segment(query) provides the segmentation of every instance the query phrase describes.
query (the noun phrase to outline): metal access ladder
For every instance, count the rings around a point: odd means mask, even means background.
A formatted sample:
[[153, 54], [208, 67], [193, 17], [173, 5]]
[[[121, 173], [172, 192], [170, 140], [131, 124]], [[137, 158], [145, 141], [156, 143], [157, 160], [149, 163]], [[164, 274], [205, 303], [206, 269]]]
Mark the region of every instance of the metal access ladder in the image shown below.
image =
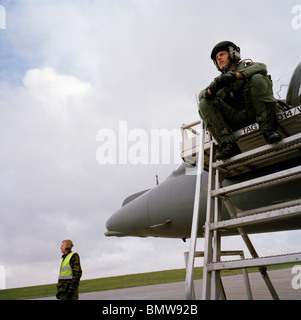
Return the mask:
[[[253, 300], [251, 289], [247, 268], [242, 268], [243, 274], [247, 295], [249, 300]], [[246, 259], [244, 257], [244, 252], [241, 250], [232, 250], [230, 251], [221, 251], [221, 256], [239, 256], [242, 260]], [[195, 300], [195, 291], [193, 283], [192, 282], [191, 292], [188, 292], [188, 298], [191, 300]], [[195, 259], [197, 257], [204, 257], [204, 251], [196, 251], [194, 255]], [[187, 269], [188, 264], [189, 252], [184, 252], [185, 265]], [[226, 295], [224, 290], [222, 286], [222, 290], [221, 294], [222, 294], [225, 299]]]
[[[273, 298], [279, 298], [270, 280], [265, 266], [301, 261], [301, 253], [288, 254], [268, 257], [259, 257], [244, 228], [249, 226], [297, 216], [301, 216], [301, 200], [291, 201], [243, 212], [231, 204], [231, 200], [233, 196], [292, 181], [301, 179], [301, 166], [298, 166], [225, 187], [221, 186], [222, 177], [232, 177], [250, 171], [260, 169], [287, 159], [301, 156], [301, 106], [279, 113], [278, 118], [282, 135], [286, 137], [279, 143], [272, 145], [266, 145], [259, 133], [257, 124], [242, 129], [235, 133], [239, 137], [238, 144], [243, 153], [224, 161], [214, 161], [216, 142], [207, 135], [201, 125], [201, 134], [186, 125], [181, 127], [195, 133], [195, 137], [189, 138], [185, 135], [186, 140], [191, 139], [190, 144], [186, 142], [182, 149], [182, 156], [184, 160], [193, 163], [197, 157], [197, 171], [196, 186], [191, 238], [186, 270], [186, 299], [194, 299], [194, 290], [192, 277], [196, 250], [200, 194], [200, 185], [203, 170], [207, 169], [209, 173], [205, 234], [203, 280], [202, 299], [215, 299], [226, 298], [220, 275], [221, 270], [228, 269], [236, 269], [252, 267], [258, 267], [261, 274]], [[235, 228], [241, 236], [250, 252], [252, 258], [232, 261], [221, 261], [221, 239], [223, 230]], [[223, 202], [229, 213], [231, 219], [221, 222], [221, 202]], [[192, 126], [199, 124], [195, 122]]]

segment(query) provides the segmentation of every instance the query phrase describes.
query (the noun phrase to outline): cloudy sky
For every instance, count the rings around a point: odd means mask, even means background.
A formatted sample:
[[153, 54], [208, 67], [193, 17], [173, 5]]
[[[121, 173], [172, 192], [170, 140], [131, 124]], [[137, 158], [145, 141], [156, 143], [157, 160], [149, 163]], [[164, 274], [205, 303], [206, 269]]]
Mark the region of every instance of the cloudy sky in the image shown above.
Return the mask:
[[[188, 250], [190, 241], [148, 238], [108, 238], [104, 236], [106, 220], [120, 207], [124, 197], [155, 185], [155, 172], [161, 182], [178, 166], [175, 160], [167, 164], [136, 164], [132, 163], [100, 164], [96, 156], [102, 142], [96, 139], [100, 130], [109, 129], [118, 136], [121, 122], [126, 123], [128, 131], [139, 129], [148, 134], [154, 129], [177, 129], [183, 124], [199, 119], [194, 95], [211, 82], [218, 73], [209, 58], [212, 47], [219, 41], [231, 40], [241, 47], [242, 57], [266, 63], [274, 81], [274, 92], [280, 90], [280, 84], [287, 84], [294, 68], [300, 62], [301, 38], [300, 20], [292, 10], [299, 1], [179, 0], [10, 0], [0, 2], [6, 13], [5, 28], [0, 31], [0, 263], [6, 269], [6, 288], [57, 282], [61, 254], [59, 249], [62, 239], [71, 238], [75, 244], [74, 251], [80, 253], [84, 279], [184, 267], [183, 252]], [[298, 251], [300, 232], [286, 232], [272, 235], [251, 236], [260, 255]], [[225, 240], [225, 248], [238, 249], [244, 247], [239, 238]], [[285, 88], [279, 93], [285, 98]], [[199, 250], [204, 240], [199, 240]]]

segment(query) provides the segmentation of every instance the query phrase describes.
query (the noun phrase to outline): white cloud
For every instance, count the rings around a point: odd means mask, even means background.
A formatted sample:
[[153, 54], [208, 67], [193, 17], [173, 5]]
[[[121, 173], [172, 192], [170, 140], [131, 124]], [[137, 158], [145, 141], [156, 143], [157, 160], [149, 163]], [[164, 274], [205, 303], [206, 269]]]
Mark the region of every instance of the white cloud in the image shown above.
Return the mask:
[[74, 77], [75, 76], [61, 75], [57, 74], [55, 70], [51, 68], [47, 67], [41, 70], [37, 68], [29, 70], [24, 77], [23, 81], [24, 87], [28, 90], [30, 94], [44, 101], [48, 99], [53, 99], [62, 100], [64, 103], [68, 97], [80, 98], [84, 96], [91, 87], [89, 83], [85, 83]]

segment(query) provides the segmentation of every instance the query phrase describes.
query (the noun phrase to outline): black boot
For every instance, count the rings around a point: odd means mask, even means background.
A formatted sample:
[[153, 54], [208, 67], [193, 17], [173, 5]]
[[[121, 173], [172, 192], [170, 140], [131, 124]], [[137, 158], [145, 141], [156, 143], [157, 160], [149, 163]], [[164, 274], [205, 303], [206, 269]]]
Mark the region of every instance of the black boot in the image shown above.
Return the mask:
[[267, 130], [263, 132], [263, 135], [265, 139], [268, 144], [272, 144], [280, 141], [282, 140], [281, 134], [280, 136], [277, 132], [271, 130]]
[[216, 154], [216, 160], [224, 160], [231, 157], [236, 155], [242, 152], [240, 150], [236, 143], [226, 143], [222, 145], [223, 149], [221, 152]]

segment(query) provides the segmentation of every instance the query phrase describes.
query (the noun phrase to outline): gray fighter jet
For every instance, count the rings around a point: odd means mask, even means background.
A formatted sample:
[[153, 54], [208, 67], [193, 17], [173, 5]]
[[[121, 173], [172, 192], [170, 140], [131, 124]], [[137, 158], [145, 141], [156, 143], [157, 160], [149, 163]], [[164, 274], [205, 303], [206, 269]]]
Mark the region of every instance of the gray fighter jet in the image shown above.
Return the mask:
[[[132, 195], [125, 199], [121, 208], [110, 217], [106, 224], [107, 231], [105, 235], [110, 236], [125, 237], [123, 236], [146, 237], [179, 238], [184, 240], [190, 238], [196, 181], [196, 175], [191, 173], [195, 170], [195, 164], [187, 161], [184, 157], [183, 163], [164, 181], [153, 188]], [[284, 189], [283, 185], [276, 185], [270, 188], [239, 195], [231, 199], [232, 204], [245, 211], [286, 201], [301, 201], [301, 180], [296, 180], [287, 183]], [[266, 173], [272, 173], [276, 171], [283, 170], [297, 166], [301, 164], [301, 150], [299, 155], [293, 158], [276, 163], [255, 171], [250, 171], [235, 177], [224, 179], [223, 186], [229, 185], [262, 176], [262, 169]], [[290, 82], [285, 103], [294, 108], [294, 114], [288, 114], [292, 111], [284, 112], [285, 117], [292, 116], [292, 121], [295, 115], [301, 116], [301, 62], [295, 70]], [[285, 220], [277, 221], [254, 226], [249, 226], [244, 229], [248, 233], [258, 233], [301, 229], [301, 216]], [[198, 233], [198, 237], [203, 237], [203, 227], [205, 223], [207, 195], [208, 173], [204, 170], [202, 180]], [[222, 213], [222, 220], [230, 219], [228, 212], [224, 207]], [[225, 231], [224, 235], [233, 235], [237, 234], [236, 228]], [[301, 126], [297, 131], [301, 131]]]

